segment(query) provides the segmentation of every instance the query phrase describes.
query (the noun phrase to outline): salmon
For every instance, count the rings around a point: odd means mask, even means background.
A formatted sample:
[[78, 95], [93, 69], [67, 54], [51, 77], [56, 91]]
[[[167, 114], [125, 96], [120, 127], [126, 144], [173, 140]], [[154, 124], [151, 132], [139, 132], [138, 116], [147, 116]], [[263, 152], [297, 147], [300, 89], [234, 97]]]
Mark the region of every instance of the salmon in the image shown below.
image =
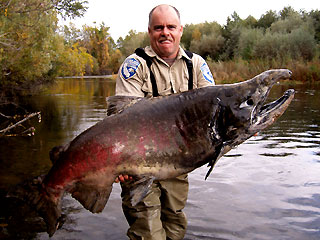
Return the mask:
[[249, 80], [240, 83], [211, 86], [162, 97], [148, 98], [141, 98], [126, 96], [114, 96], [107, 98], [108, 104], [107, 116], [102, 120], [82, 133], [65, 146], [54, 147], [49, 154], [53, 165], [47, 174], [21, 184], [11, 191], [8, 196], [21, 198], [36, 209], [46, 223], [49, 236], [53, 235], [58, 227], [61, 214], [61, 199], [65, 191], [69, 193], [87, 209], [93, 213], [98, 213], [103, 210], [108, 200], [115, 178], [121, 174], [133, 176], [135, 184], [131, 192], [133, 206], [146, 196], [153, 181], [173, 178], [207, 164], [209, 169], [205, 179], [209, 176], [216, 162], [226, 153], [252, 136], [274, 123], [285, 111], [294, 97], [294, 89], [289, 89], [278, 99], [270, 103], [265, 104], [269, 91], [276, 82], [290, 78], [291, 72], [285, 68], [266, 71]]

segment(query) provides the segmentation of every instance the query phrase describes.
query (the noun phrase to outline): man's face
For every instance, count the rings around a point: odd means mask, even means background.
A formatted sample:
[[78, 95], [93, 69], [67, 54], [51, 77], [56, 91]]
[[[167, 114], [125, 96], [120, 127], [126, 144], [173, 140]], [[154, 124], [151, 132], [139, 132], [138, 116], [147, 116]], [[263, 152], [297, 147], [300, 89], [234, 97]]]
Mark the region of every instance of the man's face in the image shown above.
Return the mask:
[[163, 59], [170, 58], [174, 58], [178, 55], [180, 40], [182, 35], [183, 29], [181, 25], [177, 14], [174, 9], [170, 7], [165, 8], [157, 7], [152, 14], [152, 15], [148, 29], [150, 40], [151, 46], [154, 51]]

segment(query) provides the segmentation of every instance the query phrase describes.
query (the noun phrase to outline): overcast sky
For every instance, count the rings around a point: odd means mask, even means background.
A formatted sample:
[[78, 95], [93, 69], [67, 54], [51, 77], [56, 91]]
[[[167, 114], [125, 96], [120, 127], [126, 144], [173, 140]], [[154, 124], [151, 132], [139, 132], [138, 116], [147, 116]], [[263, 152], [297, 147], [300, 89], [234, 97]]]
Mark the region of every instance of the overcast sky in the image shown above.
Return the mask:
[[180, 11], [181, 19], [183, 25], [192, 23], [194, 24], [201, 23], [206, 21], [210, 22], [215, 21], [222, 25], [226, 24], [227, 17], [236, 11], [243, 20], [250, 15], [258, 19], [269, 10], [278, 12], [285, 7], [290, 6], [297, 11], [303, 9], [308, 12], [312, 10], [320, 9], [318, 0], [230, 0], [196, 0], [192, 1], [184, 0], [158, 1], [160, 0], [98, 0], [88, 0], [88, 10], [83, 17], [72, 21], [79, 29], [85, 24], [93, 27], [95, 21], [98, 26], [102, 22], [111, 29], [109, 32], [115, 41], [120, 37], [125, 37], [131, 29], [140, 32], [147, 31], [148, 15], [150, 11], [153, 7], [163, 3], [169, 4], [174, 6]]

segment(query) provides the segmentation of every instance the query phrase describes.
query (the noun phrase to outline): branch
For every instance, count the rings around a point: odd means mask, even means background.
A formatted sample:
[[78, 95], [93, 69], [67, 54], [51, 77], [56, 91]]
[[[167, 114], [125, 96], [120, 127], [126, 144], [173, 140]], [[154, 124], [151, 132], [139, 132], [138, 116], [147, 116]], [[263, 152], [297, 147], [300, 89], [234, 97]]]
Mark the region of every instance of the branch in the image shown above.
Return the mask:
[[12, 117], [11, 116], [7, 116], [0, 112], [0, 116], [5, 117], [3, 118], [11, 119]]
[[0, 4], [0, 9], [3, 9], [8, 8], [11, 3], [12, 0], [9, 0], [7, 4], [5, 5], [4, 3], [2, 7]]
[[4, 129], [0, 130], [0, 133], [4, 133], [16, 127], [27, 120], [35, 116], [40, 114], [40, 112], [36, 112], [36, 113], [29, 114], [29, 115], [20, 121], [11, 126], [8, 127]]

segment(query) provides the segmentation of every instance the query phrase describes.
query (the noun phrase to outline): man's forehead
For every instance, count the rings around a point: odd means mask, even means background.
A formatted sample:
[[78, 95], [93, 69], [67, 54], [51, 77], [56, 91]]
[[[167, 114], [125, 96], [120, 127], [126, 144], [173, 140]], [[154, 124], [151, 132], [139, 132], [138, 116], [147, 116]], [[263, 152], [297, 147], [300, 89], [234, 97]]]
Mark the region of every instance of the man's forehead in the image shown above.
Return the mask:
[[180, 20], [176, 12], [172, 7], [168, 6], [158, 6], [153, 12], [151, 18], [151, 25], [165, 25], [172, 24], [176, 25], [180, 24]]

